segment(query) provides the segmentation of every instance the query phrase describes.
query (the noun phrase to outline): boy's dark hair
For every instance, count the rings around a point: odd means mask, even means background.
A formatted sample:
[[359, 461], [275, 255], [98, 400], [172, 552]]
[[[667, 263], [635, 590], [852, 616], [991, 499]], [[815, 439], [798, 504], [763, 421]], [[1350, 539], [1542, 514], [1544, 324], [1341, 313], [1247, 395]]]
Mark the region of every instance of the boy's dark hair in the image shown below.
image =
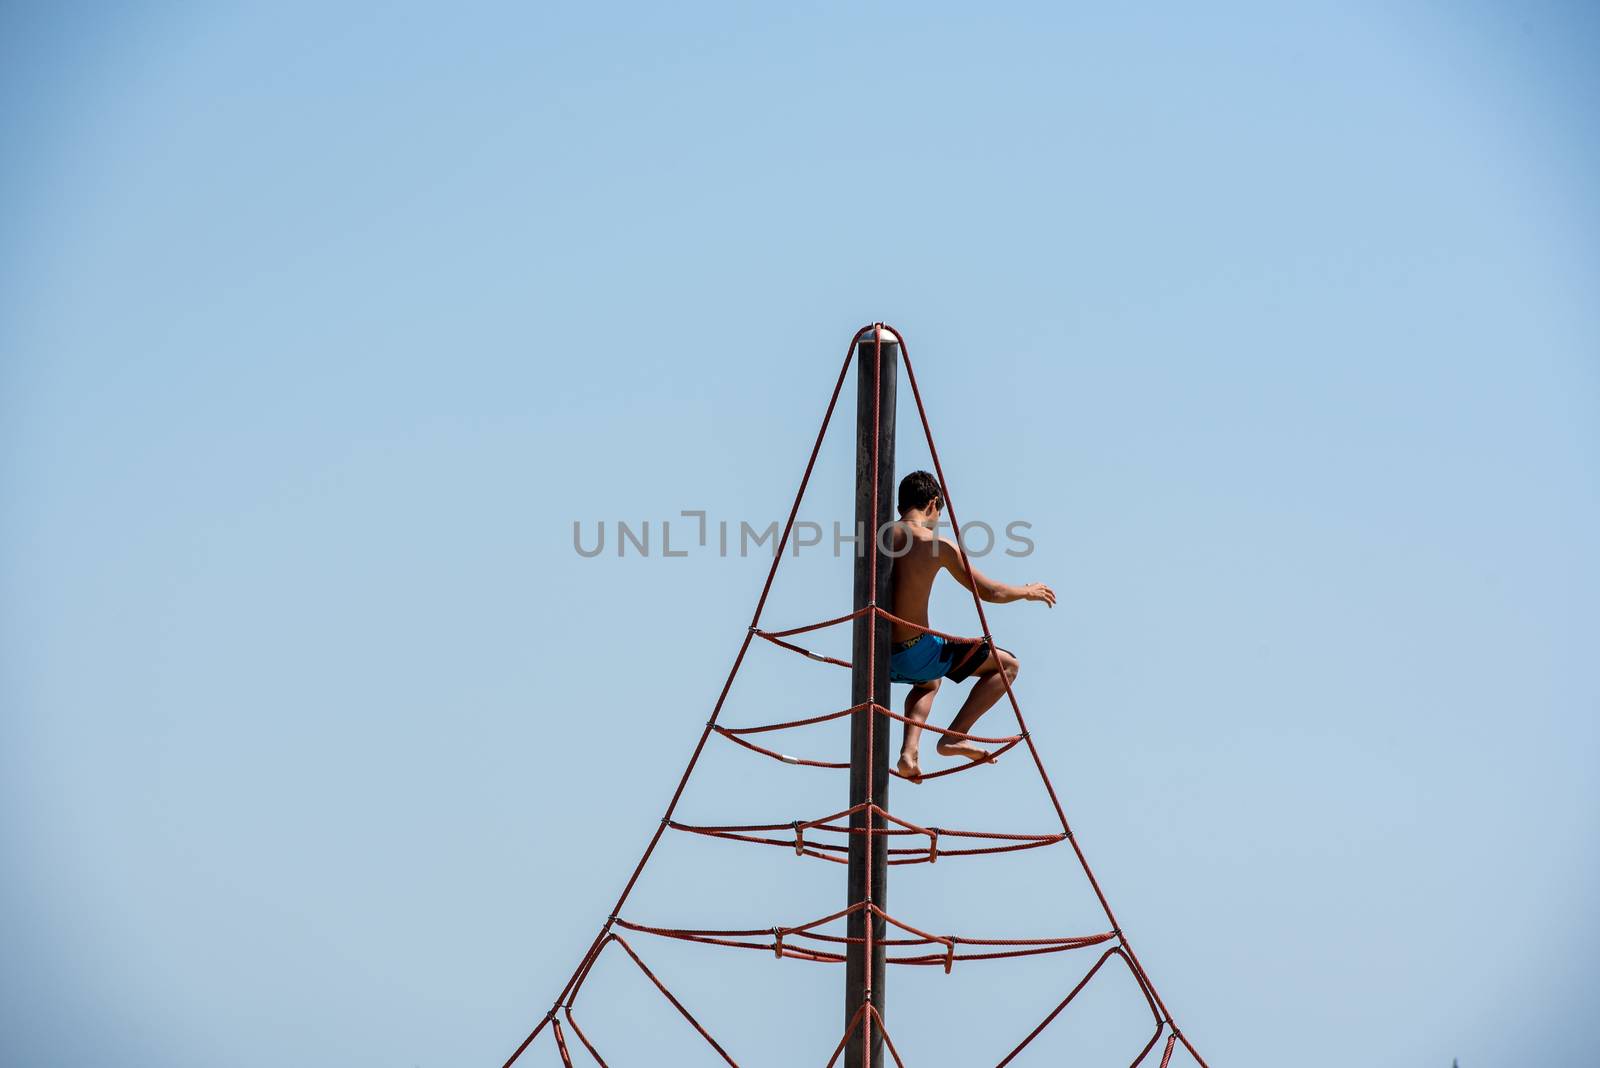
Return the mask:
[[900, 482], [898, 490], [898, 510], [903, 515], [911, 510], [924, 508], [934, 501], [939, 501], [941, 497], [940, 487], [935, 477], [927, 471], [919, 470], [909, 474]]

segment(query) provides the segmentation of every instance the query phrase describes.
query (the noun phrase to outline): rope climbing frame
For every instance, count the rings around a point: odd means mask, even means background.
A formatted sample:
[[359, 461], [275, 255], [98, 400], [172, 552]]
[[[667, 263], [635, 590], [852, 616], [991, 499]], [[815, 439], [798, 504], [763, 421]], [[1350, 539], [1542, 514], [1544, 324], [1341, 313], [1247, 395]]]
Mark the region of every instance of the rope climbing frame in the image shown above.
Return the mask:
[[[828, 964], [845, 962], [852, 946], [865, 947], [868, 961], [877, 942], [888, 965], [938, 967], [948, 973], [958, 964], [1106, 947], [1057, 1005], [997, 1061], [996, 1068], [1005, 1068], [1050, 1026], [1113, 957], [1132, 976], [1151, 1013], [1153, 1032], [1129, 1066], [1141, 1066], [1165, 1036], [1159, 1068], [1167, 1068], [1179, 1044], [1204, 1068], [1209, 1066], [1175, 1022], [1122, 929], [1070, 825], [1007, 675], [1000, 673], [1017, 730], [1001, 737], [965, 734], [930, 725], [923, 729], [951, 738], [996, 746], [995, 758], [1024, 748], [1059, 821], [1059, 831], [1025, 833], [922, 827], [895, 815], [871, 793], [842, 811], [787, 823], [700, 825], [676, 820], [675, 812], [707, 744], [714, 735], [777, 762], [802, 767], [848, 771], [850, 762], [789, 755], [754, 740], [790, 730], [853, 717], [873, 742], [878, 719], [910, 721], [870, 696], [842, 709], [791, 720], [733, 727], [719, 723], [729, 692], [756, 639], [821, 663], [850, 668], [851, 662], [817, 653], [793, 639], [859, 620], [892, 623], [948, 638], [957, 637], [897, 618], [874, 599], [846, 615], [787, 629], [763, 630], [762, 617], [850, 367], [864, 345], [890, 337], [898, 341], [906, 375], [951, 525], [961, 530], [904, 337], [880, 322], [859, 329], [850, 341], [745, 636], [660, 822], [597, 934], [549, 1008], [503, 1064], [511, 1068], [547, 1029], [563, 1066], [574, 1065], [568, 1030], [594, 1063], [606, 1068], [607, 1062], [573, 1014], [579, 995], [598, 960], [614, 943], [725, 1064], [740, 1065], [657, 976], [621, 932], [716, 947], [768, 952], [779, 958]], [[845, 908], [814, 919], [757, 929], [689, 929], [648, 924], [621, 915], [642, 873], [667, 831], [792, 850], [797, 857], [844, 864], [853, 839], [886, 842], [887, 865], [925, 864], [1068, 844], [1104, 915], [1106, 929], [1086, 934], [1025, 938], [992, 938], [924, 932], [876, 903], [870, 866], [864, 894]], [[906, 1068], [870, 995], [855, 1009], [825, 1066], [833, 1068], [853, 1039], [861, 1041], [862, 1063], [868, 1065], [873, 1036], [879, 1036], [896, 1068]], [[982, 638], [995, 646], [966, 552], [955, 539], [961, 567], [968, 577]], [[976, 762], [922, 774], [922, 783], [990, 765]], [[837, 934], [825, 928], [856, 919], [863, 935]], [[873, 515], [888, 488], [872, 481]], [[876, 641], [867, 644], [870, 676], [876, 678]], [[873, 433], [883, 415], [874, 406]]]

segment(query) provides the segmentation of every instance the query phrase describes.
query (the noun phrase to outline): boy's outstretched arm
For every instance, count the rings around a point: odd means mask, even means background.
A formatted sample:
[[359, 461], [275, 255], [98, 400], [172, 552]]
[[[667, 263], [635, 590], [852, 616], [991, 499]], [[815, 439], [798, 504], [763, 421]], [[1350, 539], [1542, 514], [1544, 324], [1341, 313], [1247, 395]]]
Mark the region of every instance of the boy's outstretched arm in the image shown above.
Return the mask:
[[973, 566], [970, 581], [957, 546], [950, 538], [940, 538], [941, 547], [938, 553], [941, 566], [948, 571], [965, 587], [976, 592], [983, 602], [1001, 604], [1022, 600], [1040, 601], [1053, 608], [1057, 598], [1052, 589], [1043, 583], [1035, 583], [1019, 586], [1010, 585], [988, 577]]

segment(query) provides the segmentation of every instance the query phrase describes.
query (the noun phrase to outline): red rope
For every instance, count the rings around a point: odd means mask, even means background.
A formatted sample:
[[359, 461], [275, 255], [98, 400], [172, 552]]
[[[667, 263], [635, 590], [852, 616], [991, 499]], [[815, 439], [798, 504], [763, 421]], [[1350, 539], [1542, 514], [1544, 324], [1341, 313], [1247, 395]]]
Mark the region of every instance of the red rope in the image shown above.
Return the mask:
[[894, 1045], [886, 1027], [883, 1022], [882, 1016], [876, 1006], [869, 1003], [869, 1010], [872, 1018], [876, 1020], [883, 1035], [886, 1046], [898, 1068], [904, 1068], [904, 1064]]
[[[929, 839], [928, 847], [890, 847], [887, 851], [890, 865], [933, 863], [941, 856], [977, 856], [1019, 851], [1057, 844], [1066, 839], [1062, 834], [1027, 835], [941, 829], [915, 830], [904, 827], [887, 827], [881, 830], [846, 827], [823, 822], [718, 826], [693, 825], [669, 820], [669, 827], [683, 832], [733, 841], [795, 849], [798, 854], [837, 863], [845, 863], [844, 858], [832, 854], [847, 853], [848, 845], [804, 840], [799, 836], [807, 830], [844, 834], [877, 834], [895, 836], [926, 834]], [[940, 845], [940, 836], [948, 838], [970, 838], [1005, 841], [1005, 845], [965, 848]], [[755, 832], [796, 831], [797, 838], [776, 838]], [[888, 814], [887, 819], [893, 822], [903, 822]]]
[[832, 627], [841, 623], [854, 620], [870, 611], [870, 607], [865, 607], [841, 616], [820, 622], [778, 631], [760, 631], [762, 636], [770, 638], [785, 638]]
[[828, 664], [848, 668], [852, 666], [849, 662], [841, 659], [821, 654], [796, 644], [785, 641], [762, 632], [756, 631], [756, 635], [779, 647], [802, 655], [810, 659]]
[[[613, 917], [623, 906], [657, 845], [697, 763], [750, 645], [751, 638], [757, 629], [786, 546], [845, 380], [861, 333], [857, 333], [848, 348], [809, 457], [748, 629], [707, 723], [698, 740], [662, 819], [611, 911]], [[601, 947], [611, 925], [609, 918], [555, 1000], [556, 1006], [566, 999], [588, 964]], [[516, 1048], [504, 1063], [503, 1068], [510, 1068], [553, 1017], [553, 1007]]]
[[[832, 963], [843, 962], [845, 956], [819, 949], [793, 945], [794, 938], [839, 945], [874, 945], [905, 947], [941, 945], [945, 952], [933, 955], [886, 957], [888, 963], [918, 965], [943, 964], [948, 968], [954, 961], [1002, 959], [1074, 950], [1108, 942], [1116, 936], [1111, 931], [1089, 935], [1040, 938], [986, 938], [928, 933], [892, 916], [874, 904], [863, 901], [838, 912], [800, 925], [731, 929], [675, 928], [644, 924], [618, 917], [614, 922], [618, 927], [659, 937], [725, 947], [774, 952], [775, 956]], [[880, 938], [871, 932], [874, 924], [868, 923], [865, 936], [836, 935], [815, 928], [864, 911], [872, 918], [913, 936], [908, 938]], [[961, 946], [979, 948], [980, 952], [959, 952]], [[771, 936], [772, 941], [753, 941]]]
[[799, 758], [778, 752], [748, 741], [735, 733], [719, 727], [716, 732], [745, 748], [785, 763], [803, 766], [848, 770], [849, 762], [835, 762], [821, 761]]
[[[640, 970], [683, 1017], [722, 1058], [732, 1068], [738, 1068], [737, 1064], [703, 1026], [661, 981], [622, 937], [611, 933], [601, 948], [612, 943], [619, 944]], [[575, 990], [568, 1000], [565, 1009], [565, 1015], [582, 1042], [592, 1055], [603, 1065], [603, 1060], [576, 1023], [572, 1010], [575, 1004], [577, 991]]]
[[864, 702], [839, 711], [821, 714], [799, 719], [741, 728], [720, 728], [724, 734], [734, 735], [764, 733], [818, 724], [849, 716], [869, 706]]
[[[752, 751], [789, 764], [838, 770], [849, 770], [849, 762], [823, 761], [792, 756], [748, 741], [743, 735], [771, 732], [822, 723], [849, 716], [869, 708], [879, 714], [910, 724], [916, 722], [873, 701], [834, 712], [781, 722], [741, 728], [729, 728], [718, 725], [712, 728], [717, 733]], [[986, 761], [972, 762], [921, 774], [916, 781], [921, 782], [950, 775], [982, 765], [995, 763], [1000, 757], [1024, 740], [1022, 735], [993, 738], [955, 731], [923, 723], [924, 729], [948, 737], [997, 745]], [[900, 778], [909, 778], [892, 768], [890, 774]]]
[[[1003, 1068], [1012, 1061], [1055, 1020], [1088, 984], [1110, 958], [1114, 956], [1122, 960], [1138, 984], [1138, 975], [1122, 946], [1112, 946], [1103, 953], [1083, 977], [1031, 1032], [1022, 1039], [998, 1064], [995, 1068]], [[1155, 1034], [1132, 1064], [1136, 1067], [1160, 1036], [1163, 1026], [1163, 1021], [1155, 1009], [1155, 1005], [1146, 993], [1146, 999], [1155, 1018]]]
[[[1127, 967], [1152, 1013], [1156, 1029], [1132, 1064], [1137, 1068], [1167, 1032], [1160, 1068], [1167, 1068], [1179, 1042], [1203, 1068], [1209, 1068], [1186, 1036], [1179, 1031], [1124, 934], [1074, 834], [1027, 725], [1009, 677], [1000, 673], [1019, 733], [988, 738], [921, 723], [937, 735], [997, 746], [993, 758], [1024, 742], [1061, 825], [1061, 833], [1024, 834], [923, 827], [889, 813], [873, 776], [864, 802], [817, 819], [784, 823], [711, 826], [678, 822], [673, 816], [712, 732], [753, 751], [790, 764], [845, 770], [849, 763], [791, 757], [751, 741], [746, 736], [814, 725], [865, 714], [869, 752], [873, 746], [879, 715], [909, 724], [914, 721], [876, 702], [873, 689], [866, 701], [843, 710], [787, 721], [747, 727], [724, 727], [717, 722], [754, 637], [825, 663], [849, 667], [851, 662], [817, 653], [785, 639], [868, 617], [871, 628], [890, 623], [953, 640], [973, 641], [904, 620], [876, 603], [825, 621], [768, 632], [758, 626], [852, 361], [870, 333], [874, 363], [872, 516], [876, 519], [882, 488], [877, 482], [884, 324], [874, 323], [853, 336], [836, 380], [747, 631], [665, 813], [602, 926], [546, 1014], [504, 1063], [510, 1068], [548, 1024], [564, 1066], [573, 1064], [558, 1011], [597, 1065], [607, 1064], [574, 1017], [572, 1007], [601, 955], [614, 941], [728, 1066], [737, 1064], [615, 929], [710, 945], [772, 952], [777, 957], [825, 963], [844, 963], [847, 954], [824, 946], [861, 946], [868, 964], [868, 996], [852, 1016], [827, 1065], [831, 1068], [858, 1033], [865, 1063], [869, 1063], [875, 1027], [898, 1068], [905, 1068], [872, 997], [870, 961], [877, 946], [908, 951], [884, 959], [897, 965], [953, 967], [954, 962], [1016, 958], [1110, 944], [1077, 984], [996, 1067], [1004, 1068], [1058, 1017], [1114, 955]], [[756, 929], [688, 929], [643, 925], [618, 916], [667, 830], [794, 849], [797, 855], [842, 863], [849, 844], [815, 839], [817, 834], [878, 837], [924, 837], [925, 846], [886, 846], [890, 864], [935, 863], [940, 857], [988, 855], [1069, 842], [1111, 928], [1091, 935], [1044, 938], [985, 938], [930, 934], [890, 915], [879, 906], [870, 863], [863, 898], [836, 912], [804, 924]], [[902, 358], [942, 496], [955, 530], [960, 528], [911, 361], [902, 336]], [[958, 537], [956, 550], [967, 577], [984, 642], [995, 648], [969, 559]], [[836, 935], [817, 928], [859, 915], [864, 919], [862, 936]], [[979, 766], [967, 763], [921, 775], [924, 782]], [[868, 644], [868, 679], [877, 682], [876, 635]], [[878, 553], [869, 556], [869, 589], [877, 591]], [[953, 839], [995, 844], [949, 847]], [[847, 824], [860, 816], [861, 827]]]
[[845, 1032], [824, 1068], [832, 1068], [855, 1032], [860, 1025], [862, 1019], [868, 1007], [868, 1003], [863, 1002], [857, 1009], [846, 1028]]
[[552, 1020], [552, 1027], [559, 1054], [565, 1068], [572, 1068], [572, 1062], [562, 1032], [559, 1020]]
[[[1001, 675], [1006, 695], [1046, 791], [1061, 823], [1063, 830], [1103, 910], [1126, 951], [1129, 965], [1140, 987], [1160, 1008], [1162, 1015], [1170, 1019], [1170, 1014], [1155, 990], [1121, 928], [1068, 822], [1063, 808], [1036, 746], [1031, 737], [1009, 678], [1003, 671]], [[908, 379], [941, 490], [941, 498], [949, 511], [952, 528], [959, 531], [960, 526], [939, 457], [907, 347], [902, 337], [902, 351]], [[955, 539], [959, 560], [968, 577], [974, 605], [984, 637], [993, 649], [992, 636], [976, 585], [972, 580], [972, 566], [959, 537]], [[1189, 1047], [1202, 1068], [1209, 1068], [1199, 1054]]]

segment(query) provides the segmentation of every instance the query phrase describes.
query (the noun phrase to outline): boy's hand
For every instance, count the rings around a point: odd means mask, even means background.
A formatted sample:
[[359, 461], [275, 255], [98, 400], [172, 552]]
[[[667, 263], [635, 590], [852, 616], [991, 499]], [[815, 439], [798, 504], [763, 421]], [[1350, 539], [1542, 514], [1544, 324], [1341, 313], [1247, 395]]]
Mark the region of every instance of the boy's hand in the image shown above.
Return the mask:
[[1040, 601], [1052, 607], [1056, 604], [1056, 596], [1053, 590], [1043, 583], [1032, 583], [1021, 587], [1023, 599], [1031, 601]]

